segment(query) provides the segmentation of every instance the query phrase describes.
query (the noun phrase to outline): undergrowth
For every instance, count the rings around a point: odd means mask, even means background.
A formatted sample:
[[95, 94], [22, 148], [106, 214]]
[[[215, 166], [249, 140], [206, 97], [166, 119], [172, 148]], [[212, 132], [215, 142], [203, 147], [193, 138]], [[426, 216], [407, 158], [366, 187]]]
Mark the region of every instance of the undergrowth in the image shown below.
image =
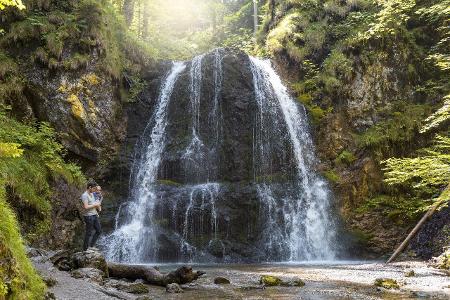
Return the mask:
[[[45, 289], [42, 280], [38, 277], [26, 255], [20, 228], [25, 234], [26, 241], [30, 242], [42, 236], [50, 230], [51, 222], [51, 204], [50, 199], [52, 182], [57, 178], [62, 178], [71, 184], [78, 185], [85, 181], [79, 166], [64, 161], [65, 150], [61, 144], [57, 142], [54, 130], [45, 122], [24, 124], [10, 117], [3, 107], [0, 111], [0, 252], [0, 298], [5, 296], [9, 299], [42, 299]], [[27, 221], [19, 227], [18, 220]]]

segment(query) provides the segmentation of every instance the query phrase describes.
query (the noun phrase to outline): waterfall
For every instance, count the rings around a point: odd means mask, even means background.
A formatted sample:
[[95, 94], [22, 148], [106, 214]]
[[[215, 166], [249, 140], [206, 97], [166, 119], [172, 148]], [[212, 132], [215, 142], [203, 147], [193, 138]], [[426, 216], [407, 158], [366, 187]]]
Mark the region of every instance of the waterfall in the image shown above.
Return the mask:
[[[205, 143], [201, 135], [200, 109], [202, 96], [202, 66], [205, 55], [200, 55], [194, 58], [191, 63], [190, 74], [190, 84], [189, 88], [190, 94], [190, 107], [192, 116], [191, 129], [191, 139], [182, 157], [183, 162], [186, 174], [188, 174], [189, 180], [195, 184], [187, 187], [189, 195], [184, 217], [180, 251], [184, 259], [192, 260], [195, 254], [195, 247], [188, 242], [199, 236], [209, 236], [210, 243], [216, 239], [218, 226], [215, 202], [219, 196], [220, 184], [210, 181], [216, 179], [216, 172], [217, 167], [219, 138], [221, 129], [220, 106], [220, 94], [222, 82], [222, 57], [221, 48], [214, 50], [213, 78], [214, 82], [214, 93], [212, 101], [212, 106], [207, 119], [213, 138], [209, 137], [210, 143]], [[182, 196], [178, 201], [183, 201]], [[205, 219], [210, 221], [205, 223]]]
[[[334, 226], [330, 212], [330, 197], [326, 182], [312, 169], [316, 162], [313, 143], [309, 131], [306, 113], [304, 107], [295, 102], [268, 60], [250, 57], [256, 99], [259, 109], [256, 125], [257, 129], [255, 135], [254, 156], [261, 157], [257, 161], [262, 163], [270, 161], [271, 150], [266, 141], [276, 139], [276, 135], [266, 137], [275, 130], [267, 131], [265, 119], [269, 119], [275, 128], [280, 112], [288, 131], [295, 161], [296, 173], [295, 188], [296, 192], [292, 195], [285, 196], [281, 199], [276, 199], [270, 182], [257, 183], [259, 197], [266, 207], [267, 217], [267, 227], [270, 232], [265, 242], [269, 252], [287, 246], [290, 260], [333, 260], [335, 256], [332, 245], [334, 237]], [[263, 164], [255, 171], [260, 175], [270, 167]]]
[[[267, 261], [332, 260], [335, 256], [333, 219], [330, 214], [330, 195], [326, 183], [315, 171], [316, 157], [305, 108], [294, 100], [268, 61], [246, 56], [242, 53], [230, 55], [225, 49], [216, 49], [210, 53], [197, 56], [189, 63], [175, 62], [162, 84], [153, 114], [136, 146], [136, 155], [131, 172], [129, 200], [121, 205], [117, 214], [115, 231], [101, 240], [109, 260], [136, 263], [166, 261], [190, 261], [215, 262], [249, 260]], [[170, 101], [176, 83], [177, 98]]]
[[[138, 164], [137, 173], [134, 177], [132, 199], [128, 202], [122, 217], [126, 221], [118, 227], [112, 234], [104, 238], [103, 243], [106, 247], [106, 257], [111, 260], [117, 261], [138, 262], [148, 259], [154, 259], [157, 249], [156, 247], [154, 227], [152, 218], [156, 195], [154, 189], [154, 184], [157, 178], [158, 169], [165, 144], [167, 120], [167, 110], [174, 87], [178, 77], [185, 68], [185, 64], [181, 62], [174, 62], [170, 71], [161, 87], [154, 116], [147, 126], [154, 125], [149, 137], [143, 137], [144, 139], [148, 138], [147, 146], [143, 149], [143, 154]], [[149, 252], [151, 257], [147, 257]]]

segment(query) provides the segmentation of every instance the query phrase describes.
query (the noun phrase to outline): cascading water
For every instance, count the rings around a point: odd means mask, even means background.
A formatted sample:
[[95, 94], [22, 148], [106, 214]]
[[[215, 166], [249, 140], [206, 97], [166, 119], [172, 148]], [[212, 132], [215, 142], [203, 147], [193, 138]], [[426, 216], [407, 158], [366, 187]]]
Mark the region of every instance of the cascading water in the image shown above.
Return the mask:
[[[162, 85], [154, 114], [143, 133], [140, 143], [136, 145], [138, 154], [131, 172], [131, 187], [130, 200], [122, 205], [117, 216], [115, 231], [102, 239], [108, 260], [134, 262], [179, 261], [234, 261], [248, 259], [272, 261], [289, 260], [321, 260], [334, 259], [335, 253], [332, 246], [334, 235], [332, 218], [329, 214], [329, 193], [325, 182], [314, 172], [315, 156], [305, 110], [290, 97], [288, 91], [268, 61], [216, 49], [210, 53], [195, 57], [189, 64], [175, 63]], [[170, 101], [177, 78], [182, 78], [177, 85], [176, 98]]]
[[270, 140], [276, 138], [274, 134], [267, 136], [274, 130], [267, 130], [265, 119], [266, 117], [275, 129], [279, 128], [276, 123], [281, 112], [288, 131], [296, 165], [296, 171], [294, 185], [296, 192], [292, 195], [286, 195], [281, 199], [275, 199], [270, 182], [257, 183], [258, 195], [267, 208], [268, 227], [271, 231], [265, 242], [269, 252], [277, 248], [281, 249], [287, 246], [290, 260], [334, 260], [335, 254], [331, 246], [334, 238], [334, 225], [331, 220], [329, 204], [329, 193], [325, 181], [318, 176], [311, 168], [315, 162], [314, 148], [309, 131], [306, 112], [303, 107], [299, 106], [290, 95], [268, 60], [250, 57], [256, 98], [260, 113], [257, 119], [257, 128], [255, 136], [255, 155], [260, 158], [256, 161], [262, 164], [257, 169], [258, 174], [270, 173], [270, 165], [266, 165], [271, 156]]
[[147, 147], [145, 149], [141, 158], [134, 181], [132, 197], [132, 201], [128, 202], [123, 212], [125, 222], [119, 225], [111, 235], [106, 237], [104, 242], [107, 246], [107, 251], [106, 255], [109, 259], [122, 261], [137, 262], [149, 259], [153, 260], [155, 256], [156, 248], [154, 228], [152, 224], [153, 211], [155, 198], [154, 184], [157, 178], [157, 174], [162, 152], [164, 148], [167, 122], [167, 108], [176, 82], [179, 75], [186, 67], [184, 63], [178, 62], [174, 62], [171, 70], [161, 88], [154, 117], [154, 123]]

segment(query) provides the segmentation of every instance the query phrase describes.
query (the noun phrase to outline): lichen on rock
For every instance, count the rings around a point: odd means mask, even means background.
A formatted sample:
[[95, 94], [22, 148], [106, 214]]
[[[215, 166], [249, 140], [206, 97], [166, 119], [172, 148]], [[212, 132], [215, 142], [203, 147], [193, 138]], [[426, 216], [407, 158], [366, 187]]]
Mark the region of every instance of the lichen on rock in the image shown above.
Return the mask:
[[381, 287], [387, 289], [399, 289], [400, 287], [396, 280], [389, 278], [377, 278], [374, 283], [375, 286]]

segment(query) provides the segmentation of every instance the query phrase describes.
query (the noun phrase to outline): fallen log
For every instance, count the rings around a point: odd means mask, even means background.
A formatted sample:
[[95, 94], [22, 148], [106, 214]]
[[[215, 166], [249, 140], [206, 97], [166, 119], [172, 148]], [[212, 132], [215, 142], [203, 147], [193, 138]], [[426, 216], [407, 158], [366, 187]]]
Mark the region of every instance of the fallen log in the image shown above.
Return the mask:
[[194, 272], [191, 267], [183, 266], [174, 271], [167, 273], [162, 273], [158, 270], [156, 268], [144, 265], [132, 265], [107, 262], [108, 269], [110, 277], [133, 279], [133, 280], [142, 279], [148, 283], [160, 286], [165, 286], [172, 283], [183, 284], [189, 283], [196, 280], [206, 272], [201, 271]]
[[447, 201], [448, 201], [448, 197], [450, 192], [450, 183], [444, 190], [438, 198], [438, 199], [435, 203], [420, 220], [416, 225], [411, 231], [405, 239], [395, 251], [391, 256], [386, 263], [388, 264], [395, 260], [400, 253], [405, 249], [409, 242], [417, 233], [422, 226], [434, 213], [441, 205]]

